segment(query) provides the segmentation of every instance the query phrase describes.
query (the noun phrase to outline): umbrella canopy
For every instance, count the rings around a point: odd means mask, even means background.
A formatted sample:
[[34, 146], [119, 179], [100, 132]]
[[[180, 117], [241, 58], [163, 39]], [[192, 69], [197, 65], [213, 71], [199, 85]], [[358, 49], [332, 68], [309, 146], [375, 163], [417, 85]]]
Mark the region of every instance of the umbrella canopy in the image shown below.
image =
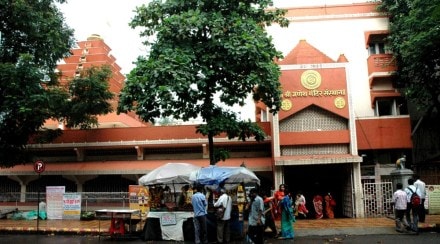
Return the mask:
[[202, 167], [187, 163], [168, 163], [164, 165], [155, 169], [147, 174], [143, 176], [139, 179], [139, 185], [146, 185], [165, 184], [169, 183], [178, 184], [187, 184], [193, 182], [189, 179], [190, 173], [198, 170]]
[[190, 177], [190, 180], [203, 185], [212, 186], [217, 186], [224, 182], [226, 184], [237, 185], [241, 183], [253, 183], [260, 184], [260, 181], [256, 175], [251, 171], [244, 167], [224, 167], [210, 166], [202, 168], [197, 171], [192, 173]]

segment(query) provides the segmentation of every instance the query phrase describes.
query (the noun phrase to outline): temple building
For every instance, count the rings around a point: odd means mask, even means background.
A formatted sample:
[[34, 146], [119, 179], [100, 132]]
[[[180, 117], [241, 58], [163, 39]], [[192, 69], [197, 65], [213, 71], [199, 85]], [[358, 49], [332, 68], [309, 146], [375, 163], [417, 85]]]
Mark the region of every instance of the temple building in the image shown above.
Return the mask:
[[[337, 202], [336, 217], [366, 217], [370, 205], [378, 202], [367, 202], [370, 196], [379, 193], [366, 191], [365, 183], [386, 184], [388, 190], [381, 193], [384, 199], [388, 197], [390, 180], [389, 176], [397, 159], [406, 156], [407, 166], [411, 166], [411, 126], [406, 103], [391, 80], [396, 67], [384, 38], [388, 35], [388, 17], [376, 10], [377, 4], [369, 1], [342, 1], [338, 4], [313, 4], [317, 1], [274, 1], [274, 6], [286, 8], [290, 27], [268, 26], [267, 31], [273, 38], [275, 46], [284, 54], [284, 58], [276, 61], [282, 72], [280, 79], [282, 86], [282, 109], [273, 117], [263, 104], [257, 103], [255, 107], [255, 121], [266, 131], [267, 137], [264, 142], [229, 140], [225, 135], [214, 138], [215, 145], [229, 150], [232, 158], [219, 162], [217, 166], [244, 166], [255, 172], [260, 179], [263, 188], [276, 190], [279, 184], [286, 183], [293, 192], [301, 191], [310, 203], [314, 195], [331, 193]], [[127, 185], [136, 184], [140, 177], [159, 166], [169, 162], [184, 162], [202, 166], [209, 166], [207, 138], [196, 132], [196, 125], [155, 126], [141, 121], [133, 114], [110, 114], [99, 118], [99, 128], [88, 130], [67, 129], [59, 138], [49, 144], [29, 144], [28, 148], [47, 164], [45, 173], [41, 175], [46, 184], [64, 184], [67, 192], [110, 192], [127, 191]], [[71, 57], [65, 59], [58, 69], [63, 75], [63, 79], [73, 78], [83, 69], [94, 65], [109, 64], [115, 74], [110, 82], [112, 92], [119, 94], [125, 79], [104, 40], [95, 34], [87, 40], [79, 42]], [[13, 168], [0, 170], [1, 184], [8, 186], [11, 191], [24, 192], [35, 191], [37, 177], [31, 165], [19, 165]], [[48, 121], [46, 128], [63, 128], [57, 121]]]

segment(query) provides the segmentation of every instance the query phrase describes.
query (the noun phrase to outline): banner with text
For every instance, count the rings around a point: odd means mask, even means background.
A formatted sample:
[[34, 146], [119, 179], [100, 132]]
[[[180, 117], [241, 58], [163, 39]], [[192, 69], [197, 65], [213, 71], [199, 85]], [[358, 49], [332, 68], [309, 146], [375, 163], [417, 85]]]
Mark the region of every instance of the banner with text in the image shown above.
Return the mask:
[[78, 193], [64, 193], [63, 198], [63, 219], [80, 219], [81, 215], [81, 195]]
[[426, 185], [427, 191], [425, 203], [425, 208], [427, 202], [428, 204], [427, 208], [429, 212], [429, 214], [440, 214], [440, 185]]
[[46, 203], [47, 215], [47, 219], [62, 219], [63, 217], [63, 195], [65, 192], [65, 186], [46, 186]]

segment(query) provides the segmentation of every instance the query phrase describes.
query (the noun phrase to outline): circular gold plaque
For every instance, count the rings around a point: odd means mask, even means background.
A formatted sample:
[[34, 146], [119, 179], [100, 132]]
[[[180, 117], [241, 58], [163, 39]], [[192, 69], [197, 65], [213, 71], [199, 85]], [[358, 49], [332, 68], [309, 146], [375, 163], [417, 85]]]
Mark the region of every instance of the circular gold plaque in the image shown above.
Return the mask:
[[341, 97], [338, 97], [334, 99], [334, 103], [335, 107], [341, 109], [345, 107], [346, 103], [345, 99]]
[[292, 108], [292, 104], [290, 100], [286, 99], [284, 99], [281, 104], [281, 109], [285, 111], [287, 111], [291, 109]]
[[303, 87], [310, 90], [318, 88], [321, 84], [321, 76], [318, 71], [312, 70], [306, 70], [308, 71], [303, 72], [301, 76], [301, 83]]

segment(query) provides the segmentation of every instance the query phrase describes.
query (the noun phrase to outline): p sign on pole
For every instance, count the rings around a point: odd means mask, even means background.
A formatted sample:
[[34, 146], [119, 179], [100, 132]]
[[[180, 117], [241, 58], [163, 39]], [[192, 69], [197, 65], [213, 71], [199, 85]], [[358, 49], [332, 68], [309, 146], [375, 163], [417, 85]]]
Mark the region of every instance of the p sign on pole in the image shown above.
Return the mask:
[[34, 165], [34, 171], [39, 174], [43, 172], [44, 172], [45, 168], [45, 165], [43, 161], [39, 160], [35, 162]]
[[40, 211], [39, 207], [40, 199], [40, 187], [41, 189], [40, 175], [45, 169], [45, 165], [43, 161], [39, 160], [34, 163], [34, 170], [37, 174], [38, 172], [38, 192], [37, 209], [37, 232], [39, 235], [39, 225]]

